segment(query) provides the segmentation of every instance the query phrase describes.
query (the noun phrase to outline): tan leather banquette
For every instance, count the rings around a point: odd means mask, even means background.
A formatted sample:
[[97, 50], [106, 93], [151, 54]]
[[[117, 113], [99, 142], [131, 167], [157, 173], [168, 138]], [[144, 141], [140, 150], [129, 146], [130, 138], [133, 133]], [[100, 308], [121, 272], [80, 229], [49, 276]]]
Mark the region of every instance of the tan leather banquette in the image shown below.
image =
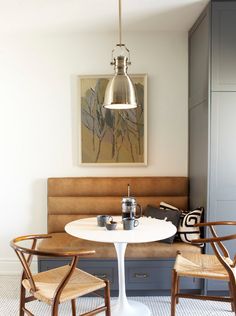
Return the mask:
[[[63, 249], [69, 250], [84, 249], [95, 249], [96, 253], [92, 258], [116, 258], [115, 251], [113, 244], [107, 243], [100, 243], [84, 240], [68, 235], [64, 230], [64, 226], [69, 222], [78, 219], [102, 214], [121, 215], [121, 201], [122, 197], [127, 195], [127, 185], [130, 184], [131, 188], [131, 195], [135, 197], [144, 210], [148, 204], [158, 206], [163, 201], [175, 205], [185, 211], [188, 207], [188, 178], [184, 177], [79, 177], [75, 178], [48, 178], [48, 233], [52, 234], [53, 238], [44, 240], [39, 244], [39, 249], [44, 250], [57, 251]], [[149, 242], [151, 243], [129, 244], [126, 251], [126, 259], [168, 258], [175, 257], [178, 250], [184, 253], [185, 251], [200, 252], [199, 247], [181, 242], [176, 242], [170, 244], [159, 242]]]

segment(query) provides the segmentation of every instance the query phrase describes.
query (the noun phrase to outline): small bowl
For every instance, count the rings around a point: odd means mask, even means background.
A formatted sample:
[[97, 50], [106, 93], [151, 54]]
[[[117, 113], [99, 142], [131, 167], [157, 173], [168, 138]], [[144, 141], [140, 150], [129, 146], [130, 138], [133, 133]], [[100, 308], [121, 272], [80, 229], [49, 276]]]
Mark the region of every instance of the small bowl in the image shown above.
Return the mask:
[[111, 222], [106, 222], [106, 224], [105, 225], [107, 230], [115, 230], [117, 225], [117, 222], [113, 221], [109, 221]]

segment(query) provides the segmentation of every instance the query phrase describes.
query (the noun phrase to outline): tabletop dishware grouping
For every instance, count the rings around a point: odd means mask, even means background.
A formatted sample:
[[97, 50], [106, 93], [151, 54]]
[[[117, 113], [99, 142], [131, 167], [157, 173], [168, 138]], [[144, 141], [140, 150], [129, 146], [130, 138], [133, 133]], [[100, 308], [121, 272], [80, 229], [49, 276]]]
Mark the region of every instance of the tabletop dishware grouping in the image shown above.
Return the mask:
[[[115, 230], [117, 227], [117, 222], [113, 220], [112, 216], [108, 215], [98, 215], [97, 218], [97, 225], [100, 227], [106, 227], [107, 230]], [[124, 231], [125, 230], [131, 230], [138, 226], [139, 225], [139, 221], [133, 217], [127, 217], [122, 219], [122, 223]]]
[[[123, 229], [126, 230], [131, 230], [138, 226], [140, 222], [136, 219], [141, 217], [142, 215], [142, 207], [137, 203], [135, 198], [130, 196], [130, 186], [128, 183], [127, 188], [127, 196], [122, 198], [121, 204], [122, 212], [122, 221]], [[97, 225], [100, 227], [106, 227], [107, 230], [115, 230], [117, 227], [117, 222], [113, 221], [113, 220], [112, 216], [108, 215], [98, 215], [97, 218]]]

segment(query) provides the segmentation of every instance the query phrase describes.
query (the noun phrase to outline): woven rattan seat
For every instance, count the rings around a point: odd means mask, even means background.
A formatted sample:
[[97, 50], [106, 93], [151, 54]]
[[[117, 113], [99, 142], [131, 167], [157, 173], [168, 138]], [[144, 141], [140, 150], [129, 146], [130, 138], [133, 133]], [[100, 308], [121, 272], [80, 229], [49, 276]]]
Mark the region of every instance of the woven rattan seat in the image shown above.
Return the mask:
[[[36, 250], [37, 241], [46, 238], [51, 238], [51, 235], [31, 235], [14, 238], [10, 244], [15, 251], [23, 267], [23, 271], [21, 280], [20, 307], [19, 316], [35, 316], [26, 308], [25, 304], [34, 300], [38, 300], [51, 305], [51, 316], [58, 316], [58, 308], [59, 304], [69, 300], [71, 302], [72, 312], [72, 316], [76, 316], [76, 298], [96, 291], [104, 288], [104, 305], [98, 307], [86, 313], [80, 314], [80, 316], [90, 316], [105, 312], [105, 316], [111, 316], [110, 305], [110, 295], [109, 282], [98, 278], [86, 272], [76, 268], [78, 257], [91, 255], [96, 251], [92, 250], [87, 250], [63, 252], [49, 252]], [[32, 274], [30, 267], [33, 255], [39, 256], [60, 257], [65, 257], [65, 259], [71, 261], [70, 264], [43, 272]], [[31, 247], [25, 247], [24, 242], [31, 242]], [[30, 292], [31, 296], [26, 296], [26, 291]]]
[[[215, 255], [201, 254], [195, 254], [187, 253], [183, 255], [179, 254], [177, 255], [174, 267], [175, 271], [177, 272], [179, 276], [192, 277], [206, 278], [211, 279], [215, 279], [228, 281], [229, 277], [226, 270], [219, 261]], [[233, 262], [230, 260], [231, 264]]]
[[[100, 289], [105, 287], [104, 281], [96, 277], [77, 268], [75, 268], [72, 275], [69, 280], [62, 293], [59, 300], [59, 303], [81, 296]], [[51, 305], [57, 289], [65, 274], [69, 271], [70, 267], [68, 266], [65, 266], [57, 268], [48, 271], [39, 273], [33, 276], [33, 277], [37, 290], [34, 295], [38, 300], [43, 301]], [[22, 282], [23, 285], [29, 292], [31, 288], [30, 283], [26, 278]]]
[[[231, 307], [236, 316], [236, 255], [232, 261], [229, 255], [229, 253], [223, 243], [223, 241], [236, 239], [236, 234], [226, 236], [218, 237], [214, 227], [222, 225], [236, 225], [236, 222], [230, 221], [225, 221], [223, 222], [212, 222], [196, 224], [195, 226], [206, 226], [209, 230], [211, 237], [194, 240], [195, 243], [210, 243], [214, 253], [214, 255], [193, 253], [177, 254], [175, 264], [172, 273], [171, 309], [171, 316], [175, 316], [176, 305], [179, 301], [179, 298], [192, 298], [208, 300], [213, 300], [231, 302]], [[179, 287], [179, 281], [180, 277], [185, 277], [209, 279], [219, 280], [228, 282], [229, 290], [229, 297], [218, 296], [202, 295], [181, 293]]]

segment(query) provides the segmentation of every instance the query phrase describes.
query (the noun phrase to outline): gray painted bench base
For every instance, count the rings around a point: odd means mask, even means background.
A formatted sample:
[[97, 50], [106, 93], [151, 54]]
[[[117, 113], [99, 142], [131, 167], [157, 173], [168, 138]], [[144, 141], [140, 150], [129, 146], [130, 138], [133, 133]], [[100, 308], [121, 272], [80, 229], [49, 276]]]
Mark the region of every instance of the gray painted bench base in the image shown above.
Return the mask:
[[[174, 263], [174, 259], [164, 259], [154, 260], [126, 260], [125, 264], [126, 272], [126, 287], [128, 295], [170, 295], [171, 283], [171, 270]], [[111, 287], [111, 295], [116, 296], [118, 292], [118, 285], [117, 260], [91, 259], [80, 259], [78, 263], [78, 267], [88, 272], [101, 278], [105, 278], [109, 279]], [[39, 272], [45, 271], [69, 263], [64, 259], [56, 258], [46, 258], [42, 257], [38, 259], [38, 268]], [[200, 291], [202, 287], [199, 279], [186, 279], [181, 279], [180, 287], [181, 289], [190, 291]]]

